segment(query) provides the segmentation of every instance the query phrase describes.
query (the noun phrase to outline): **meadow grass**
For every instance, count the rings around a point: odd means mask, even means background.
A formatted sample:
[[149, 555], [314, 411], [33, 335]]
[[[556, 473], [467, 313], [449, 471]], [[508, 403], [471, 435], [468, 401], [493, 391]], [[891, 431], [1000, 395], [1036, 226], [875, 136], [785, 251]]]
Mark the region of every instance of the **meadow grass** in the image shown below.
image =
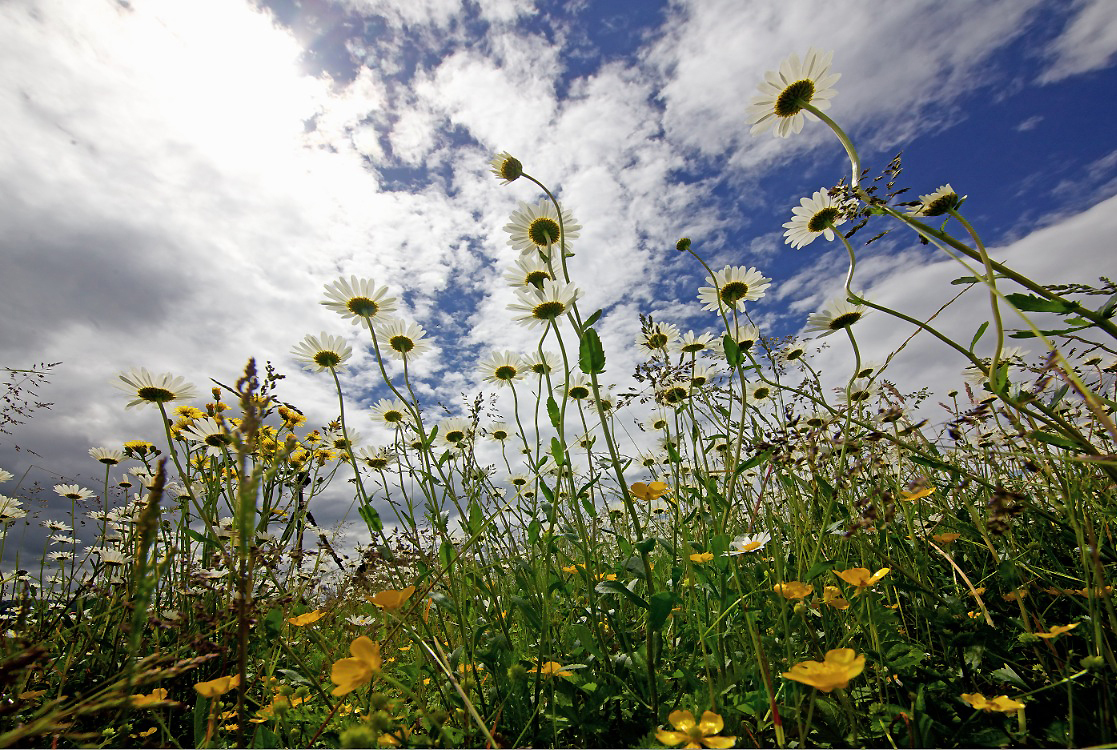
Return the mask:
[[[71, 508], [36, 566], [4, 576], [0, 648], [0, 746], [218, 747], [555, 746], [829, 747], [1080, 746], [1117, 743], [1112, 575], [1115, 504], [1114, 295], [1109, 286], [1048, 287], [992, 260], [949, 185], [905, 204], [896, 161], [868, 187], [853, 143], [820, 109], [830, 82], [829, 57], [812, 50], [754, 103], [754, 127], [793, 136], [807, 113], [831, 127], [851, 158], [851, 179], [803, 200], [786, 226], [789, 244], [841, 241], [851, 258], [844, 296], [809, 318], [809, 329], [852, 351], [855, 365], [836, 392], [824, 386], [807, 343], [764, 337], [749, 316], [771, 282], [754, 268], [710, 269], [686, 239], [676, 247], [705, 268], [709, 285], [697, 292], [719, 329], [683, 335], [673, 324], [643, 318], [636, 392], [618, 395], [601, 385], [607, 355], [567, 264], [580, 229], [547, 188], [506, 153], [493, 159], [493, 172], [506, 183], [532, 184], [545, 199], [518, 209], [506, 230], [521, 259], [507, 277], [516, 289], [515, 320], [540, 333], [534, 352], [494, 352], [479, 364], [484, 379], [512, 402], [512, 412], [495, 417], [481, 395], [458, 417], [443, 418], [416, 397], [408, 367], [429, 345], [420, 325], [390, 317], [397, 304], [386, 289], [356, 276], [327, 284], [324, 303], [361, 328], [390, 396], [365, 410], [393, 436], [386, 446], [360, 446], [339, 376], [353, 353], [345, 339], [325, 332], [300, 342], [293, 354], [338, 388], [338, 419], [316, 429], [281, 394], [282, 374], [251, 361], [236, 384], [215, 386], [207, 404], [181, 379], [140, 370], [120, 376], [131, 403], [159, 414], [147, 439], [89, 452], [105, 468], [102, 487], [56, 486]], [[987, 291], [990, 315], [967, 343], [854, 293], [854, 234], [867, 222], [908, 232], [959, 260], [962, 286]], [[886, 376], [889, 364], [861, 361], [856, 324], [870, 311], [912, 323], [968, 369], [939, 425], [917, 419], [927, 392], [902, 393]], [[357, 564], [346, 563], [314, 519], [315, 500], [331, 489], [348, 493], [371, 540]], [[1047, 352], [1030, 362], [1005, 345], [1010, 311]], [[20, 499], [0, 499], [1, 539], [26, 515]], [[98, 543], [83, 550], [71, 535], [83, 514], [94, 520]]]

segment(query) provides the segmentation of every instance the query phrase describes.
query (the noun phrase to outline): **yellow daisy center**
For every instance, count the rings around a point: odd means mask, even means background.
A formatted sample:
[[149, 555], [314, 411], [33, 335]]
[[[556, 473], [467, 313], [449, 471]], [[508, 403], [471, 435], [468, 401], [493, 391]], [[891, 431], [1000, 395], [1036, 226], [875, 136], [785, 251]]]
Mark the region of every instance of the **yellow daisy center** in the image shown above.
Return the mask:
[[495, 379], [507, 381], [514, 379], [518, 373], [517, 369], [509, 364], [498, 367], [494, 372]]
[[533, 317], [540, 320], [553, 320], [565, 312], [565, 305], [557, 301], [547, 301], [536, 305], [533, 309]]
[[839, 213], [837, 208], [832, 206], [824, 208], [813, 215], [806, 225], [809, 231], [817, 233], [831, 227], [834, 221], [838, 217]]
[[358, 316], [367, 318], [375, 316], [379, 310], [379, 305], [373, 300], [369, 298], [361, 296], [349, 298], [346, 306], [349, 311]]
[[540, 217], [533, 220], [529, 226], [527, 231], [528, 237], [533, 244], [543, 247], [557, 243], [559, 239], [560, 231], [558, 223], [555, 220], [548, 217]]
[[390, 338], [389, 340], [389, 344], [393, 350], [405, 354], [414, 349], [415, 343], [411, 338], [403, 335], [398, 335]]
[[169, 390], [155, 386], [149, 386], [138, 389], [137, 393], [138, 397], [146, 401], [157, 403], [161, 403], [174, 400], [175, 394]]
[[340, 356], [335, 352], [327, 350], [321, 350], [314, 354], [313, 361], [318, 365], [322, 367], [336, 367], [340, 362]]
[[730, 305], [732, 305], [745, 298], [749, 290], [749, 285], [741, 281], [732, 281], [721, 287], [721, 297], [723, 301]]
[[855, 311], [851, 311], [835, 317], [828, 325], [829, 330], [837, 330], [851, 326], [860, 319], [862, 313]]
[[804, 105], [810, 102], [815, 92], [815, 86], [813, 81], [809, 79], [803, 79], [788, 86], [777, 98], [774, 109], [777, 116], [787, 118], [799, 113]]

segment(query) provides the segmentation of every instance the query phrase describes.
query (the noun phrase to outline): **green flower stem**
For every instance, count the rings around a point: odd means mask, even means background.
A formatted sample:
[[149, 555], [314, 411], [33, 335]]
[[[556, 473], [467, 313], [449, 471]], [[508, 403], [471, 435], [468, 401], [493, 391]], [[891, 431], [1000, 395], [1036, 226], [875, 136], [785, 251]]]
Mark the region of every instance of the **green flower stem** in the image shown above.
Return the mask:
[[816, 107], [806, 102], [801, 102], [802, 108], [815, 116], [832, 129], [845, 149], [851, 164], [852, 173], [851, 178], [852, 187], [862, 199], [869, 197], [860, 187], [861, 162], [855, 147], [850, 139], [840, 126]]
[[[330, 366], [330, 371], [334, 381], [339, 400], [340, 419], [343, 435], [346, 443], [345, 452], [354, 471], [355, 483], [362, 506], [371, 507], [371, 502], [366, 493], [351, 441], [349, 440], [345, 417], [343, 393], [337, 373], [336, 368]], [[369, 529], [370, 533], [379, 533], [383, 539], [382, 522], [380, 529]]]
[[967, 220], [954, 209], [949, 209], [947, 213], [961, 223], [969, 234], [979, 254], [986, 271], [984, 281], [989, 288], [990, 302], [996, 333], [995, 343], [990, 366], [990, 376], [997, 372], [1004, 341], [1004, 329], [998, 301], [1000, 295], [996, 285], [996, 279], [991, 260], [977, 232]]

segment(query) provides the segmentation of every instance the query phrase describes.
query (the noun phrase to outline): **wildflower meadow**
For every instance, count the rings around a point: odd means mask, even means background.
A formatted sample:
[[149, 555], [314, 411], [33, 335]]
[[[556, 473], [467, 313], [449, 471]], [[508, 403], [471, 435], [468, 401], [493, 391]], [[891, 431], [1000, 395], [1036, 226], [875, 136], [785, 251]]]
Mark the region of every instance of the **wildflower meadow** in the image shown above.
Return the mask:
[[[790, 208], [785, 237], [792, 249], [829, 241], [849, 251], [844, 293], [810, 316], [808, 341], [769, 337], [753, 321], [773, 281], [756, 267], [706, 265], [700, 237], [679, 239], [674, 249], [705, 270], [706, 286], [691, 290], [709, 314], [710, 329], [684, 332], [669, 321], [642, 317], [636, 390], [617, 394], [603, 383], [611, 356], [595, 329], [602, 313], [579, 304], [592, 281], [570, 275], [581, 228], [527, 154], [494, 156], [491, 173], [522, 201], [504, 230], [520, 257], [505, 275], [517, 295], [507, 321], [539, 334], [534, 350], [485, 352], [479, 364], [486, 385], [513, 398], [514, 411], [495, 415], [480, 396], [457, 418], [418, 398], [408, 367], [432, 345], [421, 322], [398, 318], [393, 289], [363, 277], [324, 279], [324, 294], [305, 289], [302, 304], [336, 310], [339, 327], [291, 342], [295, 358], [337, 389], [336, 420], [315, 426], [284, 395], [281, 372], [250, 358], [239, 380], [204, 391], [172, 373], [121, 372], [119, 407], [146, 410], [151, 430], [124, 445], [90, 448], [103, 483], [55, 485], [70, 520], [44, 522], [52, 534], [41, 558], [5, 575], [0, 592], [0, 747], [1073, 747], [1117, 744], [1117, 617], [1113, 597], [1117, 461], [1115, 288], [1046, 285], [992, 259], [952, 185], [921, 191], [898, 159], [876, 173], [862, 165], [855, 144], [825, 111], [835, 93], [830, 54], [811, 49], [765, 76], [742, 125], [758, 137], [795, 137], [805, 127], [830, 130], [849, 158], [849, 171]], [[949, 288], [919, 290], [948, 304], [963, 287], [988, 297], [988, 313], [962, 341], [858, 293], [857, 260], [883, 232], [906, 233], [957, 261], [957, 278]], [[967, 372], [949, 396], [950, 419], [937, 425], [919, 417], [925, 392], [903, 393], [888, 377], [889, 363], [861, 359], [857, 324], [869, 314], [912, 324]], [[356, 562], [343, 562], [313, 512], [325, 492], [345, 492], [369, 542]], [[356, 345], [370, 351], [387, 397], [359, 406], [341, 385]], [[835, 393], [811, 360], [818, 343], [850, 348], [855, 364]], [[0, 470], [0, 544], [28, 514], [10, 472]], [[360, 445], [359, 430], [369, 418], [392, 429], [389, 445]], [[86, 518], [98, 529], [95, 546], [81, 547], [73, 529]], [[1010, 342], [1025, 339], [1043, 351], [1026, 360]], [[320, 583], [342, 567], [336, 586]]]

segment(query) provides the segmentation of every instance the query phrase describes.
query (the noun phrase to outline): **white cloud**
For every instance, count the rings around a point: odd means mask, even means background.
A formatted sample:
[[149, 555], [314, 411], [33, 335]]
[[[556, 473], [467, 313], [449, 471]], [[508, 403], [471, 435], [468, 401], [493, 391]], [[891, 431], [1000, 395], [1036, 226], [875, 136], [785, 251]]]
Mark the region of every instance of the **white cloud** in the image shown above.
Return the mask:
[[1074, 75], [1088, 72], [1109, 66], [1117, 52], [1117, 17], [1112, 3], [1107, 0], [1081, 0], [1074, 5], [1077, 13], [1058, 37], [1053, 40], [1045, 51], [1051, 59], [1050, 65], [1039, 77], [1040, 83], [1051, 83]]

